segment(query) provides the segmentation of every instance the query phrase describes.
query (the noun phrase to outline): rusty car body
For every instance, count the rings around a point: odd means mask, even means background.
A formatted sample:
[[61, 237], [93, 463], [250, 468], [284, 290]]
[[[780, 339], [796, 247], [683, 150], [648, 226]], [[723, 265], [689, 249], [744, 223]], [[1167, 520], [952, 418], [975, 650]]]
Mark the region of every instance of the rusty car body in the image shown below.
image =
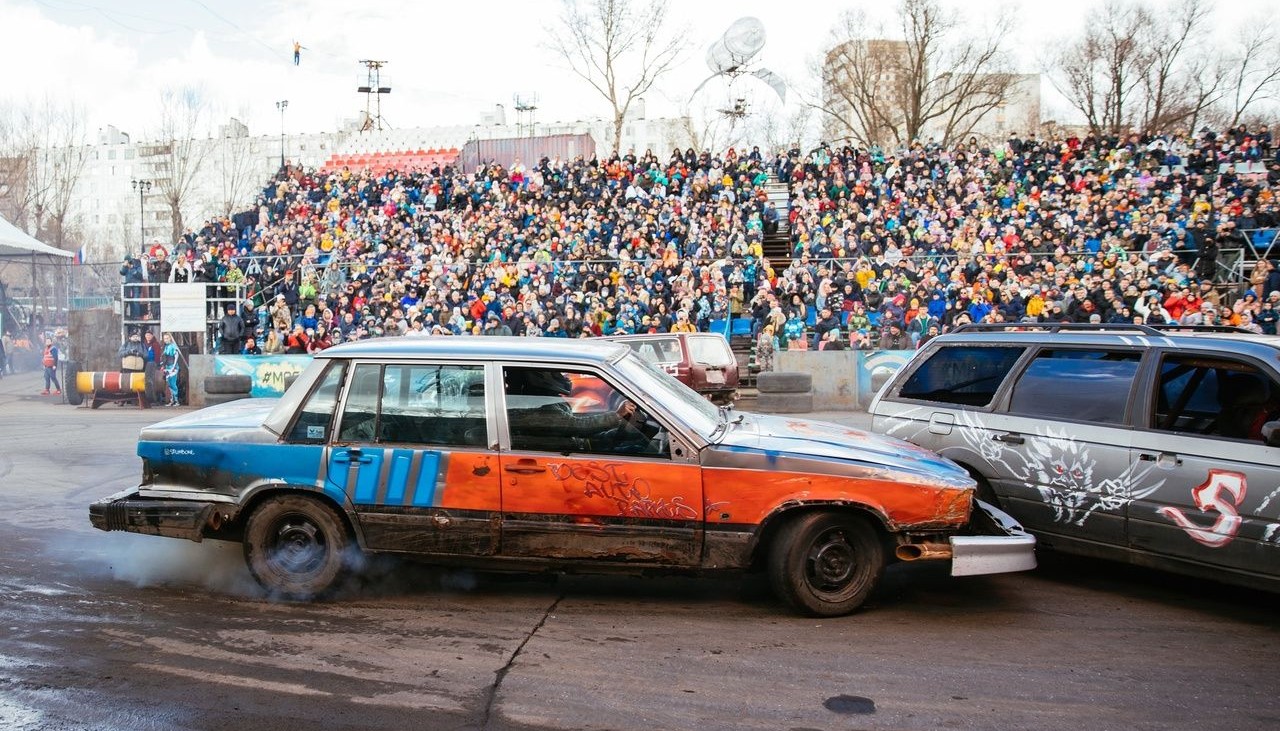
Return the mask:
[[954, 575], [1026, 570], [1034, 566], [1034, 540], [1006, 516], [973, 500], [974, 481], [951, 461], [904, 442], [822, 422], [758, 415], [718, 408], [620, 343], [491, 337], [381, 340], [348, 344], [323, 351], [281, 399], [245, 399], [180, 416], [142, 430], [137, 448], [144, 465], [141, 484], [93, 504], [89, 514], [95, 527], [195, 540], [242, 541], [249, 569], [264, 588], [286, 597], [307, 598], [328, 593], [349, 570], [359, 551], [398, 554], [437, 563], [495, 569], [646, 573], [766, 570], [777, 593], [801, 612], [825, 617], [850, 612], [866, 600], [888, 562], [896, 559], [949, 561]]

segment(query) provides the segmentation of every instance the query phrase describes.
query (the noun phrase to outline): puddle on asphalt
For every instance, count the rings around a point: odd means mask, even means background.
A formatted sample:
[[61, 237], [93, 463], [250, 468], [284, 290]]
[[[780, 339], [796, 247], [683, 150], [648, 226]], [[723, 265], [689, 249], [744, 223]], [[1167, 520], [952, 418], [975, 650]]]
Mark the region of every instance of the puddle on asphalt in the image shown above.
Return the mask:
[[866, 697], [847, 695], [839, 695], [827, 699], [823, 704], [825, 708], [835, 713], [851, 715], [866, 714], [874, 714], [876, 710], [874, 701]]

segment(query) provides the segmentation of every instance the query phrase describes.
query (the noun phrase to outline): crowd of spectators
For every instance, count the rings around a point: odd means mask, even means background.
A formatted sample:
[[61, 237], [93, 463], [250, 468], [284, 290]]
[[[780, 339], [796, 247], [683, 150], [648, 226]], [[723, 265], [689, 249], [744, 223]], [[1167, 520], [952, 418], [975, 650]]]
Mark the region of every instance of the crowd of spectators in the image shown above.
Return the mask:
[[[439, 168], [373, 173], [286, 168], [263, 190], [257, 215], [211, 222], [169, 251], [154, 252], [147, 272], [125, 273], [134, 280], [226, 282], [245, 285], [246, 300], [219, 323], [223, 352], [314, 352], [338, 342], [387, 335], [520, 335], [554, 337], [709, 329], [716, 323], [749, 321], [751, 337], [769, 337], [768, 349], [831, 347], [908, 349], [965, 322], [1059, 322], [1229, 324], [1274, 334], [1280, 302], [1280, 271], [1263, 260], [1237, 289], [1225, 286], [1225, 253], [1254, 257], [1266, 250], [1280, 224], [1280, 175], [1269, 129], [1241, 127], [1214, 134], [1045, 139], [1012, 135], [1001, 144], [915, 145], [894, 151], [827, 146], [765, 155], [757, 148], [715, 154], [690, 150], [483, 166], [478, 170]], [[765, 186], [773, 179], [789, 187], [790, 206], [780, 211], [769, 202]], [[764, 256], [765, 239], [785, 234], [790, 263]]]

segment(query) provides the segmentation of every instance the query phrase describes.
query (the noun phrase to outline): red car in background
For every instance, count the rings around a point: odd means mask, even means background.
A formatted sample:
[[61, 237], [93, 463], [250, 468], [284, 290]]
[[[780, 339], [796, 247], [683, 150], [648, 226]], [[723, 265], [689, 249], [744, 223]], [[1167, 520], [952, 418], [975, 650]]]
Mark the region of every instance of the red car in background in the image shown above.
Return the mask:
[[708, 333], [667, 333], [612, 336], [604, 338], [626, 344], [644, 359], [660, 367], [678, 380], [717, 404], [729, 404], [736, 398], [740, 379], [738, 360], [723, 335]]

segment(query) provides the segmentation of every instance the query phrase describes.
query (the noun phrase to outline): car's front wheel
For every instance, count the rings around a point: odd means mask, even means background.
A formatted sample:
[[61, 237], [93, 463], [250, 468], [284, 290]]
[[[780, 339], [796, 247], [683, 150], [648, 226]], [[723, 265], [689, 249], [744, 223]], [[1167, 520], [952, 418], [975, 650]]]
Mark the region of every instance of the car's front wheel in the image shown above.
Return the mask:
[[333, 589], [348, 570], [353, 546], [343, 520], [331, 508], [312, 498], [300, 495], [280, 495], [267, 499], [250, 514], [245, 528], [244, 549], [247, 566], [254, 578], [271, 593], [288, 599], [307, 600], [321, 596]]
[[866, 518], [845, 513], [817, 512], [799, 516], [781, 527], [772, 544], [767, 565], [771, 585], [776, 595], [800, 612], [812, 616], [830, 617], [848, 614], [862, 605], [878, 583], [885, 566], [884, 548], [878, 533]]

